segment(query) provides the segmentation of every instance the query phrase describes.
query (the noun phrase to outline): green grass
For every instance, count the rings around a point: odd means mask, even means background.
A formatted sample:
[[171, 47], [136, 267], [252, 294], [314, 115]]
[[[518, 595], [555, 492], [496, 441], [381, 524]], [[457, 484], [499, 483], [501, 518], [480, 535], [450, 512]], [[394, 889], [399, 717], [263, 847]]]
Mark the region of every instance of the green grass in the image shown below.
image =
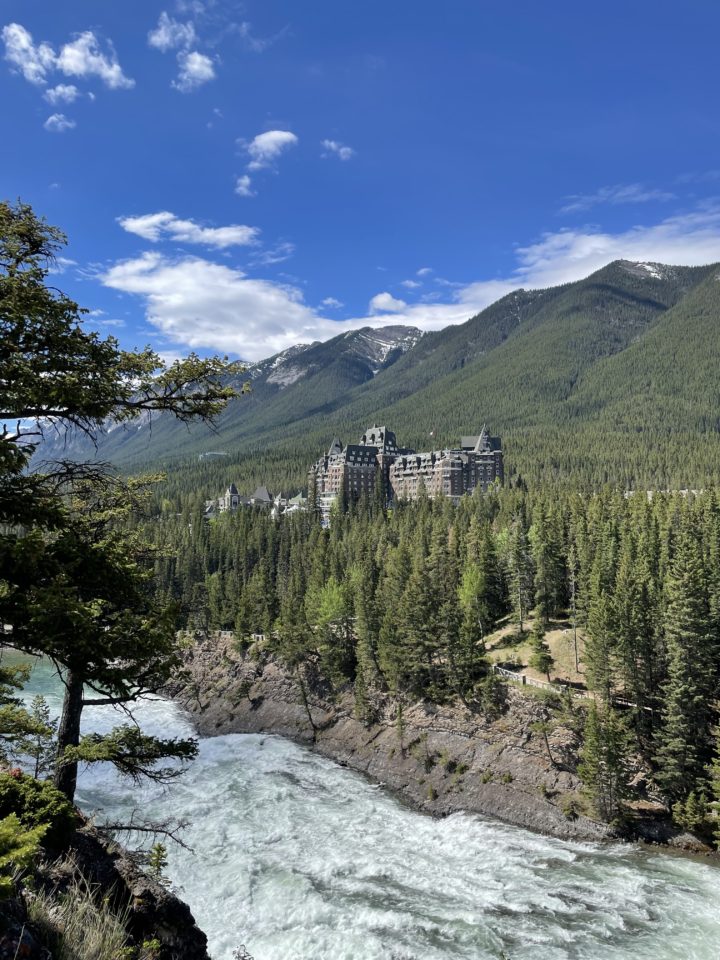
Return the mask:
[[97, 898], [86, 881], [76, 879], [64, 893], [51, 894], [43, 891], [28, 895], [28, 914], [30, 922], [52, 954], [54, 960], [133, 960], [141, 958], [136, 951], [128, 946], [129, 940], [126, 928], [127, 914], [117, 914], [112, 910], [108, 900]]

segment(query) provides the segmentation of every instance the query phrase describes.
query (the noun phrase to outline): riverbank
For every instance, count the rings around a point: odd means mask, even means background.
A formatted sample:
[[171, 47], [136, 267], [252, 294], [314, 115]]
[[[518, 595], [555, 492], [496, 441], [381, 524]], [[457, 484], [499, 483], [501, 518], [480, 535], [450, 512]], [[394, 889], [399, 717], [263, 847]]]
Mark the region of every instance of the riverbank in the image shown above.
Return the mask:
[[399, 719], [396, 704], [390, 697], [378, 698], [372, 703], [373, 722], [361, 722], [356, 715], [354, 698], [349, 690], [337, 696], [322, 677], [307, 671], [298, 679], [271, 656], [254, 657], [237, 651], [231, 633], [196, 634], [185, 650], [186, 679], [168, 691], [191, 716], [199, 735], [208, 737], [230, 733], [273, 733], [307, 745], [317, 752], [378, 782], [418, 810], [440, 817], [459, 812], [475, 813], [565, 840], [596, 841], [610, 839], [638, 840], [703, 853], [712, 852], [696, 838], [675, 828], [668, 817], [640, 802], [637, 813], [621, 833], [587, 815], [577, 772], [579, 738], [571, 724], [554, 723], [546, 736], [542, 729], [550, 714], [545, 700], [509, 687], [505, 711], [495, 719], [485, 718], [463, 707], [420, 702], [406, 707]]

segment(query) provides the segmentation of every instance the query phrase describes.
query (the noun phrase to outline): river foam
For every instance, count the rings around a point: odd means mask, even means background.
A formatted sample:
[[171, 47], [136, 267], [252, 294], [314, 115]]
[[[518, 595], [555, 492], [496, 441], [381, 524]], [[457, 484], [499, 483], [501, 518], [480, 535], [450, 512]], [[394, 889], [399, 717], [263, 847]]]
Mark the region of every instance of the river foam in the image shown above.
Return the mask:
[[[139, 787], [118, 780], [107, 767], [82, 772], [77, 800], [84, 809], [118, 820], [138, 809], [149, 818], [173, 817], [190, 821], [183, 837], [193, 850], [171, 849], [168, 876], [208, 936], [214, 960], [229, 960], [242, 942], [256, 960], [434, 960], [502, 958], [530, 960], [716, 960], [720, 952], [719, 869], [707, 863], [630, 846], [568, 843], [461, 813], [438, 821], [410, 810], [376, 786], [300, 746], [275, 736], [229, 735], [201, 741], [199, 757], [184, 776], [167, 788]], [[174, 703], [158, 700], [141, 705], [138, 715], [145, 729], [167, 736], [189, 735], [191, 728]], [[42, 665], [34, 671], [29, 692], [43, 692], [57, 709], [59, 681]], [[95, 708], [91, 728], [104, 729], [122, 720], [108, 708]]]

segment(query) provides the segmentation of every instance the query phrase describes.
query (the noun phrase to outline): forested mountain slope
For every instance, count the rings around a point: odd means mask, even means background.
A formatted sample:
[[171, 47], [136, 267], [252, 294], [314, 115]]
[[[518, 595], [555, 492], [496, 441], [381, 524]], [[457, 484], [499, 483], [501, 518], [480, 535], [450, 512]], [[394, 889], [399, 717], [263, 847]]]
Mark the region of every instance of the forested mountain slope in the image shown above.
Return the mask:
[[[186, 489], [214, 487], [232, 478], [249, 487], [261, 481], [289, 489], [303, 484], [307, 467], [337, 434], [345, 441], [356, 439], [370, 420], [387, 423], [397, 434], [400, 442], [420, 449], [455, 442], [461, 433], [473, 432], [485, 422], [504, 439], [508, 476], [595, 485], [607, 482], [625, 486], [702, 486], [720, 472], [717, 400], [713, 377], [720, 355], [717, 334], [720, 306], [719, 267], [689, 268], [615, 261], [582, 281], [540, 291], [516, 291], [463, 324], [420, 337], [417, 331], [399, 327], [357, 331], [322, 344], [297, 347], [252, 368], [253, 393], [234, 402], [219, 423], [217, 434], [155, 423], [149, 438], [114, 434], [99, 453], [126, 468], [160, 464], [172, 465], [173, 482]], [[199, 463], [196, 455], [207, 450], [227, 450], [226, 460]]]

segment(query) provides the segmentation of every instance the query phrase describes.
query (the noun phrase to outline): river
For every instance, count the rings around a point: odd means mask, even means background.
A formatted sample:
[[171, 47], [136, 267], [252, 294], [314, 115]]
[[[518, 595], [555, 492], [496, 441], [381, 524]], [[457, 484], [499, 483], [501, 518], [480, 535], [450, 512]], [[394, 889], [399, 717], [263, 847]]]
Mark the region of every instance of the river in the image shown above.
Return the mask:
[[[567, 843], [466, 814], [435, 820], [410, 810], [376, 786], [304, 748], [275, 736], [231, 735], [201, 740], [199, 757], [184, 776], [169, 787], [137, 786], [121, 781], [105, 766], [82, 772], [77, 799], [82, 808], [118, 820], [139, 808], [146, 817], [188, 819], [184, 839], [193, 849], [170, 848], [167, 872], [175, 890], [188, 902], [200, 926], [206, 931], [213, 960], [229, 960], [242, 942], [255, 960], [434, 960], [502, 958], [522, 960], [714, 960], [720, 955], [720, 869], [706, 862], [631, 846]], [[176, 736], [191, 735], [190, 724], [172, 702], [157, 700], [142, 705], [137, 713], [146, 731]], [[43, 693], [56, 711], [59, 707], [60, 684], [47, 664], [37, 664], [25, 694]], [[88, 709], [89, 729], [102, 730], [122, 721], [111, 708]]]

